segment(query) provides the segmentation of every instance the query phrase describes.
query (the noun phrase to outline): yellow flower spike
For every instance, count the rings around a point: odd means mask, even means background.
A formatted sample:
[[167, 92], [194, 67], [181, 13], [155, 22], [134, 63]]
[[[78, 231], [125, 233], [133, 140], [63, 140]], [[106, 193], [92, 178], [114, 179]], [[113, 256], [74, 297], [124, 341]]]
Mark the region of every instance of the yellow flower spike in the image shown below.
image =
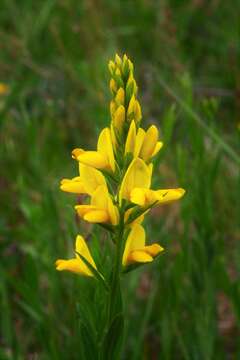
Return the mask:
[[146, 165], [144, 161], [139, 158], [137, 158], [132, 161], [127, 170], [123, 179], [120, 187], [119, 194], [120, 204], [122, 201], [122, 199], [130, 200], [131, 196], [132, 190], [136, 188], [149, 188], [151, 183], [151, 176], [152, 168]]
[[116, 104], [119, 106], [120, 105], [124, 105], [125, 99], [125, 92], [123, 88], [121, 87], [120, 87], [117, 92], [115, 99]]
[[150, 206], [155, 203], [157, 203], [154, 205], [162, 205], [170, 203], [174, 201], [178, 200], [184, 196], [185, 192], [185, 190], [181, 188], [171, 189], [151, 190], [151, 189], [135, 187], [131, 192], [130, 198], [131, 202], [142, 207], [146, 207]]
[[79, 235], [76, 238], [75, 249], [76, 253], [76, 257], [68, 260], [59, 259], [55, 262], [56, 268], [59, 271], [64, 271], [62, 270], [73, 272], [84, 276], [88, 276], [92, 277], [93, 275], [91, 271], [79, 256], [77, 253], [81, 254], [88, 262], [93, 268], [97, 270], [96, 264], [95, 263], [92, 257], [88, 247], [83, 237]]
[[123, 105], [120, 105], [115, 112], [113, 118], [113, 123], [116, 129], [118, 129], [119, 133], [122, 129], [123, 125], [125, 121], [125, 109]]
[[104, 128], [101, 132], [99, 136], [97, 147], [97, 151], [79, 151], [79, 149], [74, 149], [73, 153], [76, 159], [80, 162], [86, 165], [93, 167], [97, 169], [102, 169], [109, 170], [115, 173], [115, 162], [112, 142], [110, 130], [109, 128]]
[[157, 255], [164, 250], [160, 245], [156, 243], [148, 246], [145, 245], [145, 231], [143, 227], [139, 224], [134, 224], [132, 227], [127, 239], [126, 242], [124, 251], [122, 261], [123, 266], [126, 266], [136, 262], [139, 263], [143, 263], [152, 262]]
[[113, 203], [111, 198], [105, 186], [99, 186], [93, 194], [91, 198], [90, 205], [76, 205], [75, 208], [79, 216], [85, 220], [92, 223], [106, 223], [114, 225], [117, 225], [119, 221], [119, 215], [117, 207]]
[[128, 153], [134, 153], [135, 149], [136, 141], [136, 126], [134, 121], [132, 121], [129, 129], [125, 145], [125, 156]]

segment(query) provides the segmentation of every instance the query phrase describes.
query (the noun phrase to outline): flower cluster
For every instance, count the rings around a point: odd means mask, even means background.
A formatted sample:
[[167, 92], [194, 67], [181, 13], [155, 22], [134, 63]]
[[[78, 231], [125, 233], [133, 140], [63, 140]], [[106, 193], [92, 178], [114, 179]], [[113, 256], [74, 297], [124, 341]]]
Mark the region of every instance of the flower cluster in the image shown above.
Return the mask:
[[[172, 189], [159, 189], [155, 190], [151, 188], [151, 183], [153, 168], [152, 160], [164, 144], [159, 139], [158, 128], [152, 124], [146, 131], [140, 125], [142, 117], [141, 107], [137, 98], [138, 89], [134, 77], [134, 68], [132, 62], [125, 54], [122, 58], [116, 55], [114, 61], [109, 61], [109, 70], [111, 75], [110, 86], [112, 97], [110, 104], [110, 112], [111, 120], [110, 125], [102, 130], [99, 136], [96, 150], [92, 151], [77, 148], [72, 151], [72, 157], [79, 165], [79, 175], [71, 179], [62, 179], [60, 186], [62, 191], [77, 194], [86, 194], [87, 204], [75, 205], [76, 214], [85, 221], [101, 225], [110, 232], [116, 251], [116, 261], [113, 261], [113, 267], [117, 267], [113, 272], [120, 273], [133, 265], [151, 262], [163, 249], [157, 242], [147, 246], [145, 231], [142, 223], [146, 214], [151, 208], [172, 202], [181, 198], [185, 192], [182, 188]], [[77, 235], [75, 251], [76, 257], [69, 260], [56, 260], [56, 270], [66, 270], [87, 276], [95, 276], [99, 272], [85, 240], [81, 235]]]

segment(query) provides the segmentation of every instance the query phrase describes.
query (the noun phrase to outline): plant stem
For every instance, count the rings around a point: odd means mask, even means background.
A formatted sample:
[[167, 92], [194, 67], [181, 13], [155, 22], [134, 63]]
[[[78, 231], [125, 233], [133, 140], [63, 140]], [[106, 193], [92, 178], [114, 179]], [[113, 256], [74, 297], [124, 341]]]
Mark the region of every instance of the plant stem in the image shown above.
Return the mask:
[[110, 326], [111, 323], [114, 317], [117, 313], [122, 311], [121, 307], [121, 305], [119, 311], [118, 309], [116, 305], [117, 305], [117, 301], [121, 299], [120, 278], [121, 269], [122, 257], [123, 247], [124, 225], [124, 215], [125, 214], [120, 211], [120, 216], [119, 227], [116, 238], [116, 248], [114, 265], [113, 269], [111, 282], [110, 287], [109, 299], [108, 316], [108, 325]]

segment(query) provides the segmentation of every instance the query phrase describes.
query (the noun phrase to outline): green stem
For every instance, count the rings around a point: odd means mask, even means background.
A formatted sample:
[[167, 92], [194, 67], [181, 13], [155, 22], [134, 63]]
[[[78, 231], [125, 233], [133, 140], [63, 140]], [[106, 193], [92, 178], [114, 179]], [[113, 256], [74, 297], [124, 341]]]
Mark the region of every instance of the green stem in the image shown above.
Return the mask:
[[110, 326], [111, 323], [113, 319], [117, 314], [116, 308], [116, 304], [119, 299], [119, 295], [121, 299], [120, 282], [120, 277], [122, 262], [123, 245], [124, 227], [124, 215], [120, 210], [120, 219], [118, 232], [116, 238], [116, 247], [115, 258], [112, 276], [110, 287], [109, 299], [108, 314], [108, 325]]

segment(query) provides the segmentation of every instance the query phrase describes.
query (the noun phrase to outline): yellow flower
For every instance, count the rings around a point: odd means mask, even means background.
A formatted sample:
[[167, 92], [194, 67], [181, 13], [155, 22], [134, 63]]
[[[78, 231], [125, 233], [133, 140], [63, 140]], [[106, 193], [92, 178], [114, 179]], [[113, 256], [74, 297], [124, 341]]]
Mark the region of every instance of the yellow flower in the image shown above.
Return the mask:
[[102, 185], [106, 186], [107, 187], [106, 181], [104, 177], [101, 172], [89, 166], [79, 163], [79, 168], [80, 176], [75, 177], [72, 179], [65, 179], [61, 180], [60, 187], [61, 190], [66, 192], [78, 194], [85, 194], [92, 195], [97, 188]]
[[145, 231], [143, 227], [139, 224], [134, 224], [132, 227], [127, 239], [123, 255], [122, 262], [123, 266], [125, 266], [136, 262], [141, 263], [145, 263], [153, 261], [154, 257], [158, 255], [162, 251], [164, 250], [159, 244], [155, 243], [151, 245], [145, 246]]
[[137, 158], [132, 161], [127, 170], [121, 184], [119, 192], [119, 198], [121, 203], [122, 198], [130, 201], [131, 193], [134, 188], [149, 188], [151, 183], [152, 169], [152, 164], [148, 165], [146, 165], [144, 161], [139, 158]]
[[4, 84], [5, 83], [0, 83], [0, 96], [3, 95], [7, 94], [9, 92], [9, 88], [8, 85]]
[[123, 125], [125, 121], [125, 109], [123, 105], [120, 105], [114, 113], [113, 118], [113, 124], [114, 128], [115, 128], [120, 132], [122, 131]]
[[138, 99], [137, 101], [134, 94], [133, 94], [130, 100], [127, 112], [127, 116], [129, 121], [134, 120], [137, 122], [135, 123], [139, 123], [142, 117], [141, 107], [138, 101]]
[[167, 189], [155, 190], [140, 188], [134, 188], [131, 193], [130, 198], [131, 202], [138, 205], [142, 207], [147, 207], [151, 205], [152, 204], [156, 203], [156, 205], [160, 205], [167, 204], [180, 199], [185, 194], [185, 190], [181, 188], [171, 189]]
[[90, 205], [76, 205], [75, 208], [79, 216], [85, 220], [92, 223], [107, 223], [113, 225], [117, 225], [119, 221], [119, 213], [117, 207], [114, 205], [110, 195], [109, 194], [106, 186], [103, 185], [98, 187], [96, 191], [92, 194], [91, 199]]
[[88, 247], [83, 237], [79, 235], [76, 238], [75, 249], [76, 253], [76, 257], [68, 260], [58, 259], [55, 264], [58, 271], [62, 271], [64, 270], [72, 272], [86, 276], [94, 276], [91, 271], [81, 258], [79, 257], [78, 253], [84, 257], [93, 268], [97, 269], [96, 265], [91, 255]]
[[146, 165], [144, 161], [139, 158], [135, 158], [131, 163], [124, 177], [120, 188], [119, 195], [120, 201], [123, 199], [129, 200], [133, 203], [142, 207], [147, 207], [152, 205], [156, 203], [155, 205], [159, 205], [166, 204], [170, 202], [175, 201], [179, 199], [185, 194], [185, 190], [181, 188], [173, 189], [152, 190], [150, 189], [152, 170], [152, 164]]
[[97, 151], [86, 151], [78, 148], [73, 150], [72, 154], [73, 158], [86, 165], [93, 167], [97, 169], [104, 169], [110, 171], [115, 172], [115, 161], [114, 157], [113, 146], [111, 138], [110, 129], [105, 127], [101, 132], [99, 136], [97, 147]]
[[163, 144], [162, 142], [158, 141], [158, 136], [159, 136], [157, 127], [153, 125], [149, 127], [146, 133], [141, 127], [136, 132], [136, 126], [134, 121], [132, 121], [129, 129], [128, 134], [126, 141], [125, 148], [125, 154], [132, 153], [134, 157], [138, 157], [143, 159], [145, 161], [149, 160], [158, 153], [161, 148], [162, 148]]

